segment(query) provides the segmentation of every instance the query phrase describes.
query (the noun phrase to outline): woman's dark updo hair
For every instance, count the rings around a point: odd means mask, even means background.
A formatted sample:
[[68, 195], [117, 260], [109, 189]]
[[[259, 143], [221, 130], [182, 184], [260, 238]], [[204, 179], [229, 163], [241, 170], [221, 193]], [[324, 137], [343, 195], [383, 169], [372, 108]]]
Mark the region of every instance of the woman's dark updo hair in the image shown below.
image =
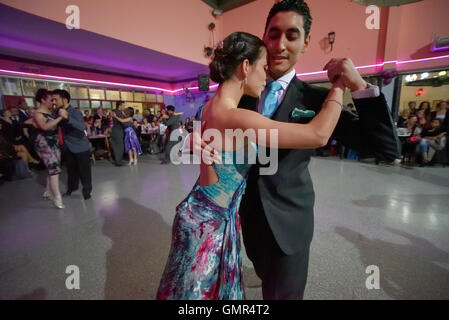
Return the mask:
[[260, 57], [261, 49], [264, 45], [263, 41], [257, 37], [248, 33], [242, 32], [234, 32], [223, 41], [222, 46], [220, 44], [215, 50], [213, 60], [209, 65], [210, 71], [210, 78], [215, 82], [220, 84], [231, 78], [240, 63], [247, 59], [251, 65]]

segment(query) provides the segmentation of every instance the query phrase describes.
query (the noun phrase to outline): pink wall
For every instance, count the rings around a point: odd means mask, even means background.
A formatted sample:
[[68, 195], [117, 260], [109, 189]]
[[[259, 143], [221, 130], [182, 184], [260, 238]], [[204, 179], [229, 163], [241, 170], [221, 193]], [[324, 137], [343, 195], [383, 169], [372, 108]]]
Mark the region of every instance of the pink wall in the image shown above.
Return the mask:
[[[449, 36], [449, 0], [425, 0], [423, 1], [400, 7], [393, 7], [391, 11], [398, 11], [400, 16], [400, 29], [398, 32], [400, 36], [397, 42], [397, 58], [401, 60], [419, 59], [429, 57], [445, 55], [449, 55], [449, 51], [434, 53], [429, 52], [433, 34], [438, 37], [445, 36]], [[400, 65], [399, 69], [403, 70], [427, 68], [449, 65], [449, 59], [439, 61], [420, 63], [415, 63], [407, 65]]]
[[220, 33], [221, 23], [215, 20], [211, 13], [212, 9], [202, 1], [196, 0], [134, 0], [130, 1], [104, 0], [79, 0], [75, 1], [69, 0], [2, 0], [1, 2], [12, 7], [55, 21], [65, 24], [67, 16], [65, 10], [68, 5], [76, 4], [80, 9], [80, 25], [81, 29], [93, 32], [144, 47], [199, 63], [206, 64], [208, 60], [203, 55], [203, 47], [209, 44], [210, 32], [207, 28], [210, 22], [215, 22], [217, 26], [217, 33]]
[[[308, 0], [313, 20], [311, 30], [312, 41], [306, 53], [302, 55], [295, 68], [298, 73], [320, 71], [331, 58], [349, 56], [356, 65], [370, 65], [376, 62], [377, 41], [379, 34], [379, 30], [366, 30], [365, 25], [365, 7], [353, 3], [348, 0]], [[223, 19], [222, 38], [235, 31], [246, 31], [262, 37], [264, 30], [266, 18], [274, 0], [259, 0], [224, 14]], [[327, 34], [331, 31], [336, 32], [336, 41], [332, 52], [321, 47], [327, 43]], [[324, 77], [323, 76], [309, 77], [307, 79]], [[336, 16], [335, 12], [340, 12]]]
[[[368, 30], [365, 26], [365, 21], [368, 16], [365, 12], [366, 7], [354, 3], [350, 0], [308, 0], [313, 20], [311, 30], [312, 42], [307, 52], [302, 55], [295, 68], [298, 73], [320, 71], [327, 61], [334, 57], [350, 57], [356, 66], [373, 65], [379, 60], [386, 61], [400, 59], [405, 60], [444, 55], [448, 56], [449, 52], [441, 52], [437, 54], [430, 53], [427, 48], [431, 40], [432, 33], [439, 35], [449, 35], [449, 25], [447, 21], [449, 9], [449, 0], [430, 0], [398, 7], [383, 8], [381, 14], [381, 30]], [[259, 0], [223, 14], [220, 40], [235, 31], [246, 31], [262, 37], [266, 18], [274, 0]], [[398, 65], [399, 70], [408, 70], [449, 65], [449, 59], [436, 61]], [[333, 51], [323, 50], [327, 35], [331, 31], [336, 31], [336, 40]], [[324, 79], [324, 74], [300, 77], [308, 80]], [[360, 69], [361, 74], [375, 73], [375, 68]]]
[[[449, 35], [449, 24], [447, 20], [449, 9], [449, 0], [427, 0], [402, 6], [382, 9], [382, 20], [381, 30], [367, 30], [364, 23], [368, 15], [364, 12], [366, 8], [349, 0], [309, 0], [313, 20], [311, 32], [312, 42], [307, 52], [303, 54], [295, 68], [298, 73], [304, 73], [318, 71], [333, 57], [350, 57], [357, 66], [376, 64], [377, 60], [416, 59], [441, 55], [449, 55], [448, 51], [432, 54], [428, 50], [433, 34], [437, 36]], [[208, 64], [209, 60], [203, 54], [203, 47], [210, 44], [211, 38], [207, 25], [214, 21], [217, 25], [215, 42], [235, 31], [246, 31], [262, 37], [266, 17], [275, 0], [258, 0], [225, 13], [215, 21], [211, 14], [211, 8], [199, 0], [167, 0], [163, 1], [147, 0], [118, 1], [98, 0], [77, 0], [77, 4], [81, 11], [81, 28], [90, 31], [203, 64]], [[49, 0], [1, 0], [8, 5], [64, 24], [66, 17], [65, 8], [74, 2], [67, 0], [53, 1]], [[397, 65], [399, 70], [409, 70], [448, 66], [449, 59], [435, 61]], [[336, 31], [336, 41], [333, 52], [323, 48], [326, 44], [326, 38], [329, 31]], [[309, 76], [301, 76], [306, 80], [326, 79], [324, 74]], [[360, 69], [362, 74], [375, 73], [375, 68]]]

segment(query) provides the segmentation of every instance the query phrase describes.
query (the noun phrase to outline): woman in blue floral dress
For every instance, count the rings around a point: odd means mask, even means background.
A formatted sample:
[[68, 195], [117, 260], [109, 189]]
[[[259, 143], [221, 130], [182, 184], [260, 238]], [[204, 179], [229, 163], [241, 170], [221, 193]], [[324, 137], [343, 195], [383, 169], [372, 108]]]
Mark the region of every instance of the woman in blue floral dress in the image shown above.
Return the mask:
[[[167, 263], [157, 293], [157, 299], [197, 300], [202, 299], [245, 299], [242, 277], [242, 264], [238, 210], [246, 185], [246, 177], [251, 165], [248, 160], [241, 163], [237, 161], [254, 149], [255, 143], [265, 137], [266, 145], [275, 148], [315, 148], [325, 144], [333, 131], [340, 115], [344, 89], [344, 85], [340, 80], [336, 80], [320, 112], [307, 124], [286, 123], [274, 121], [256, 112], [236, 107], [243, 95], [259, 97], [266, 85], [267, 52], [261, 39], [245, 32], [236, 32], [227, 37], [215, 52], [210, 68], [211, 79], [219, 84], [216, 94], [200, 111], [201, 121], [205, 121], [206, 127], [202, 137], [210, 129], [209, 133], [218, 133], [209, 145], [220, 153], [220, 163], [208, 164], [201, 162], [200, 176], [187, 197], [177, 206], [172, 231], [172, 243]], [[267, 133], [272, 129], [277, 131], [277, 144], [272, 142]], [[251, 130], [255, 133], [244, 143], [243, 134], [247, 130]], [[231, 128], [233, 132], [224, 132]]]

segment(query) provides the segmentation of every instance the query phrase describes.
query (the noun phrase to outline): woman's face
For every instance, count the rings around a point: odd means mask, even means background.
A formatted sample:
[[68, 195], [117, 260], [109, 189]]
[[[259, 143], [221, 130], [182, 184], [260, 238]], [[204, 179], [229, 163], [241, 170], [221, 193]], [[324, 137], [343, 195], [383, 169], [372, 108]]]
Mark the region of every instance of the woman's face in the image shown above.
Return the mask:
[[52, 101], [52, 97], [53, 96], [49, 95], [48, 96], [41, 100], [42, 101], [40, 105], [43, 106], [50, 108], [51, 108], [53, 104]]
[[247, 77], [247, 83], [245, 86], [244, 94], [248, 95], [252, 97], [259, 97], [266, 85], [266, 79], [268, 66], [267, 63], [267, 53], [265, 48], [263, 47], [259, 58], [254, 64], [249, 66], [249, 69]]
[[409, 120], [410, 124], [415, 124], [417, 121], [417, 117], [415, 116], [411, 116], [413, 117], [409, 117]]

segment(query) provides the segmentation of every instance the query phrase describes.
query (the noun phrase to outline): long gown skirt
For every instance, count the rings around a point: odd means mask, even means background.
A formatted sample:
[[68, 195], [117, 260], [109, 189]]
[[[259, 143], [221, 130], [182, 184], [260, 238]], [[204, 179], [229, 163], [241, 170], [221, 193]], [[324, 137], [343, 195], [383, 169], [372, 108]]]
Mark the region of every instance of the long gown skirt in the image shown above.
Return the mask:
[[125, 152], [127, 153], [131, 150], [136, 150], [138, 154], [139, 155], [143, 154], [142, 153], [141, 147], [139, 141], [139, 140], [133, 128], [131, 127], [127, 127], [124, 131], [124, 140]]
[[244, 180], [234, 195], [228, 209], [218, 206], [208, 199], [199, 189], [198, 182], [186, 199], [177, 206], [172, 231], [172, 242], [167, 264], [161, 280], [156, 299], [185, 300], [234, 300], [245, 299], [242, 277], [242, 265], [238, 210], [241, 198], [246, 185]]

